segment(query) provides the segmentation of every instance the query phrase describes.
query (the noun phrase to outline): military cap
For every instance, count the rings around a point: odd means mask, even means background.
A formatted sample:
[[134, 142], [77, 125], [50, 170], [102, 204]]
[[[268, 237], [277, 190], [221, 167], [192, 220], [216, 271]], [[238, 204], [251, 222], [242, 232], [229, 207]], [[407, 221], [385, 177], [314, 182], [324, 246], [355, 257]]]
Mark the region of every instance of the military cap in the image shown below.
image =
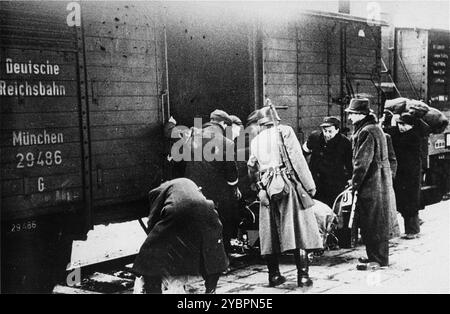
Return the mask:
[[322, 124], [320, 124], [320, 127], [324, 127], [335, 126], [336, 128], [340, 128], [340, 120], [336, 117], [325, 117], [323, 120]]
[[251, 112], [247, 118], [247, 126], [254, 123], [257, 123], [260, 118], [260, 111], [258, 110], [254, 110], [252, 113]]
[[216, 109], [210, 115], [210, 119], [219, 122], [224, 122], [229, 126], [231, 126], [232, 122], [231, 118], [230, 117], [226, 112], [222, 110]]
[[260, 109], [258, 123], [260, 125], [267, 125], [274, 124], [275, 121], [282, 121], [276, 112], [271, 112], [271, 108], [267, 106]]
[[231, 115], [229, 116], [232, 122], [232, 124], [240, 125], [244, 125], [243, 124], [239, 117], [238, 117], [234, 115]]

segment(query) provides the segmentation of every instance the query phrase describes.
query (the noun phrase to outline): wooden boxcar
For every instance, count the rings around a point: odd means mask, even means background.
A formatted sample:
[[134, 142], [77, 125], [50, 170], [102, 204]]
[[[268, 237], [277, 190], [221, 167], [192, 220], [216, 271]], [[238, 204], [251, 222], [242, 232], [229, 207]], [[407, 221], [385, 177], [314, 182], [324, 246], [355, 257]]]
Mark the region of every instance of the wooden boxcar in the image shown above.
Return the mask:
[[[392, 31], [390, 47], [394, 47], [391, 64], [391, 71], [397, 87], [402, 97], [423, 100], [431, 106], [441, 111], [450, 119], [450, 34], [449, 30], [426, 29], [396, 28]], [[429, 136], [428, 153], [428, 184], [438, 187], [441, 195], [450, 191], [450, 126], [441, 134]]]
[[[162, 180], [162, 143], [161, 124], [172, 114], [180, 123], [191, 127], [194, 116], [207, 119], [213, 109], [220, 108], [244, 118], [267, 98], [287, 109], [281, 111], [282, 118], [302, 136], [317, 128], [325, 115], [341, 115], [346, 96], [365, 94], [372, 98], [374, 110], [378, 109], [380, 102], [376, 86], [380, 78], [380, 25], [369, 25], [366, 21], [345, 15], [295, 12], [294, 7], [285, 11], [273, 8], [269, 13], [255, 5], [251, 19], [240, 9], [240, 5], [183, 3], [163, 5], [158, 3], [81, 2], [81, 27], [68, 25], [72, 12], [71, 2], [34, 2], [3, 2], [1, 11], [2, 35], [1, 39], [2, 133], [2, 218], [8, 220], [81, 209], [89, 216], [103, 208], [117, 207], [118, 211], [128, 210], [124, 204], [142, 200], [149, 188]], [[57, 74], [32, 70], [33, 68], [58, 68]]]
[[[145, 214], [147, 206], [146, 196], [149, 190], [165, 179], [163, 123], [172, 115], [180, 124], [192, 126], [194, 116], [207, 120], [211, 111], [218, 108], [237, 115], [244, 120], [251, 111], [262, 106], [266, 97], [284, 108], [280, 113], [283, 120], [294, 128], [301, 140], [317, 128], [325, 115], [338, 115], [346, 124], [343, 109], [350, 97], [358, 94], [370, 97], [375, 112], [382, 106], [378, 88], [380, 80], [381, 25], [347, 15], [316, 12], [303, 12], [294, 2], [281, 8], [274, 4], [252, 3], [245, 5], [234, 3], [99, 2], [38, 2], [2, 1], [0, 8], [1, 189], [2, 259], [10, 257], [6, 264], [13, 264], [27, 256], [46, 255], [49, 248], [33, 242], [45, 238], [40, 233], [71, 234], [68, 240], [84, 235], [92, 225], [122, 219], [132, 219]], [[26, 243], [31, 243], [37, 250], [28, 250]]]

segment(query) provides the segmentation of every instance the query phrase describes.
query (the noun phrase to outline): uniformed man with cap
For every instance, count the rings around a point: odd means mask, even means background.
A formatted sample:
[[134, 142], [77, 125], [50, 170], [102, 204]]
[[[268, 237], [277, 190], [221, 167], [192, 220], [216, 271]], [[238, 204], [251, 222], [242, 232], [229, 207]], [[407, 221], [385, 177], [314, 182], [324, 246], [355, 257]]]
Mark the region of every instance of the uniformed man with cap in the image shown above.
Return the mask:
[[233, 202], [241, 197], [241, 194], [238, 187], [238, 172], [234, 152], [234, 145], [233, 141], [225, 136], [226, 128], [232, 126], [232, 121], [229, 115], [225, 111], [219, 110], [214, 110], [210, 115], [210, 122], [203, 126], [201, 143], [202, 147], [202, 157], [200, 161], [192, 160], [186, 162], [186, 169], [185, 176], [195, 182], [201, 189], [206, 198], [213, 200], [216, 204], [223, 227], [224, 242], [225, 248], [229, 253], [230, 247], [230, 240], [233, 234], [234, 226]]
[[321, 131], [314, 131], [308, 138], [303, 147], [304, 152], [311, 155], [309, 164], [317, 189], [317, 193], [314, 197], [332, 207], [335, 199], [344, 189], [352, 174], [352, 148], [350, 140], [340, 132], [340, 120], [335, 117], [325, 117], [321, 125], [320, 123]]
[[[250, 157], [248, 163], [250, 177], [258, 181], [260, 205], [259, 220], [259, 230], [261, 254], [266, 259], [269, 275], [269, 286], [277, 286], [285, 282], [286, 278], [281, 275], [279, 267], [279, 255], [287, 251], [293, 252], [297, 268], [297, 283], [299, 287], [305, 287], [313, 285], [309, 273], [309, 262], [305, 250], [312, 249], [321, 249], [323, 245], [316, 219], [312, 207], [314, 203], [312, 197], [315, 193], [315, 185], [311, 174], [302, 152], [301, 146], [292, 128], [286, 125], [278, 125], [279, 117], [272, 111], [271, 107], [264, 107], [258, 112], [259, 118], [260, 132], [251, 142]], [[287, 161], [283, 156], [282, 151], [285, 151], [292, 167], [286, 165]]]
[[389, 258], [390, 216], [391, 207], [395, 205], [392, 177], [386, 137], [371, 111], [369, 105], [369, 100], [365, 98], [352, 98], [349, 107], [345, 110], [354, 127], [353, 142], [353, 162], [352, 187], [353, 191], [358, 193], [356, 207], [357, 220], [363, 240], [366, 246], [367, 258], [361, 258], [357, 269], [367, 269], [369, 265], [376, 266], [389, 266]]

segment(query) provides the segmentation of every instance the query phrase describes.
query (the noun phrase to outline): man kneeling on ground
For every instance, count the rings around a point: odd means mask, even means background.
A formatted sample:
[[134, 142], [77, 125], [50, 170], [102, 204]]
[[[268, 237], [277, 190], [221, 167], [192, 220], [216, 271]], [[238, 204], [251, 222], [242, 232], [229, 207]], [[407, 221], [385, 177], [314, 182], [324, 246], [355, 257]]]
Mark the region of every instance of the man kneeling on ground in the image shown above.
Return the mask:
[[205, 281], [206, 293], [215, 293], [218, 280], [221, 273], [227, 269], [229, 263], [224, 248], [222, 236], [222, 225], [220, 221], [213, 202], [205, 198], [193, 181], [185, 178], [181, 178], [166, 182], [149, 193], [150, 205], [150, 210], [148, 222], [148, 235], [134, 263], [133, 270], [136, 274], [144, 276], [144, 288], [147, 293], [162, 293], [161, 286], [163, 280], [186, 277], [190, 275], [202, 275]]

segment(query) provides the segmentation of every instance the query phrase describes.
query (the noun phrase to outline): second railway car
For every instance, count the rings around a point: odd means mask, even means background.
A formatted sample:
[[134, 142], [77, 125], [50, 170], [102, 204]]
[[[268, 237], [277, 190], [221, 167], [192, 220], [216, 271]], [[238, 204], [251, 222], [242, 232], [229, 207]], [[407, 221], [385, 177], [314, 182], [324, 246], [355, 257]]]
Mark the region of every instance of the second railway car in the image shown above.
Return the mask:
[[[397, 96], [423, 100], [432, 107], [442, 111], [450, 120], [450, 63], [449, 59], [450, 53], [450, 31], [434, 29], [394, 28], [385, 34], [390, 40], [383, 41], [391, 48], [390, 67], [393, 79], [398, 91]], [[442, 134], [430, 135], [428, 143], [427, 164], [426, 189], [433, 187], [437, 192], [436, 199], [450, 192], [450, 126]]]
[[272, 4], [251, 3], [243, 9], [241, 4], [207, 3], [60, 1], [36, 2], [1, 1], [0, 8], [1, 191], [2, 247], [2, 291], [45, 291], [40, 282], [52, 282], [56, 268], [64, 270], [70, 257], [71, 240], [83, 237], [94, 224], [108, 223], [120, 219], [133, 219], [146, 213], [148, 191], [165, 179], [163, 124], [171, 115], [181, 124], [192, 126], [194, 117], [208, 119], [210, 112], [218, 108], [237, 115], [244, 120], [251, 111], [262, 106], [265, 98], [284, 108], [280, 113], [283, 120], [294, 128], [301, 140], [317, 127], [325, 115], [340, 115], [345, 128], [344, 108], [350, 96], [361, 95], [370, 96], [374, 110], [381, 108], [380, 79], [381, 24], [345, 15], [303, 11], [294, 2], [281, 9]]

